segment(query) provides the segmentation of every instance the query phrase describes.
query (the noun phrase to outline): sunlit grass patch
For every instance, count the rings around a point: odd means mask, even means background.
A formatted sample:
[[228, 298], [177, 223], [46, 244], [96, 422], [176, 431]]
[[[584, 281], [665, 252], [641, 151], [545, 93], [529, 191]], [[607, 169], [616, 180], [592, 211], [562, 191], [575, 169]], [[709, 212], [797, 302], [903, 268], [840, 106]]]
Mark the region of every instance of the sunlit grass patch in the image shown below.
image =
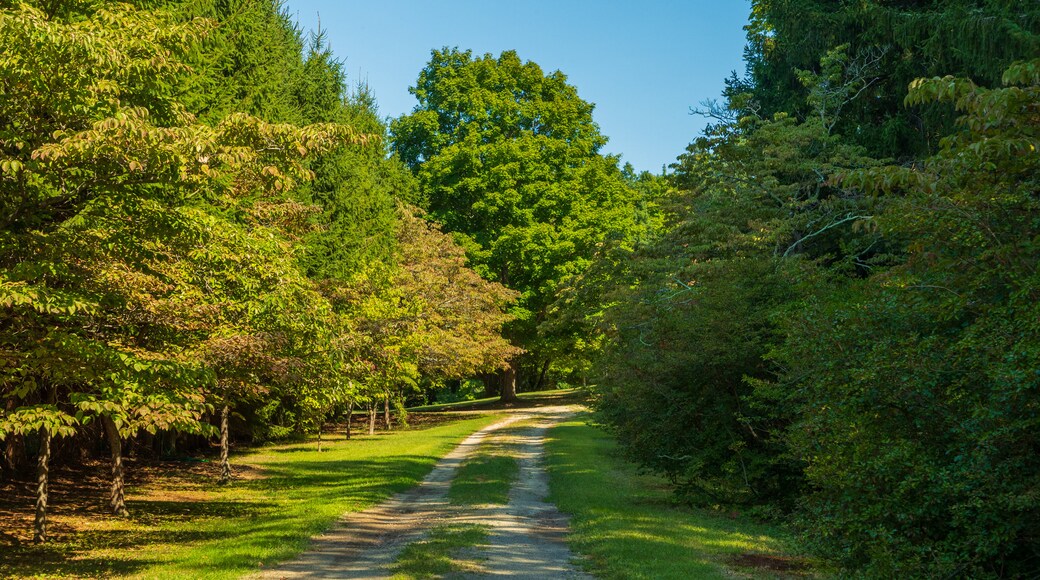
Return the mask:
[[451, 503], [457, 505], [472, 505], [491, 504], [504, 505], [508, 503], [509, 490], [519, 470], [517, 461], [514, 457], [499, 455], [477, 455], [467, 460], [459, 469], [451, 485], [449, 496]]
[[457, 471], [449, 489], [449, 501], [455, 505], [508, 505], [510, 489], [519, 472], [519, 464], [516, 458], [517, 438], [524, 428], [526, 423], [515, 423], [507, 428], [500, 429], [487, 437], [473, 454], [464, 461]]
[[586, 557], [585, 563], [589, 571], [602, 578], [651, 579], [697, 579], [732, 578], [736, 575], [755, 578], [805, 575], [805, 561], [789, 556], [790, 540], [784, 530], [736, 515], [732, 517], [678, 506], [661, 478], [638, 473], [636, 467], [617, 457], [616, 445], [609, 435], [579, 419], [561, 424], [550, 430], [546, 446], [552, 501], [563, 511], [572, 515], [569, 543], [573, 550]]
[[[484, 416], [425, 429], [344, 440], [342, 436], [326, 442], [326, 450], [318, 454], [315, 443], [299, 443], [261, 448], [232, 459], [239, 472], [250, 476], [221, 487], [214, 479], [163, 477], [128, 491], [129, 518], [122, 519], [95, 512], [84, 514], [62, 511], [59, 495], [53, 519], [57, 540], [37, 547], [27, 543], [0, 546], [0, 578], [44, 577], [236, 578], [293, 557], [308, 547], [309, 538], [325, 530], [344, 512], [360, 511], [416, 484], [428, 473], [436, 461], [470, 433], [499, 419], [494, 416]], [[98, 505], [102, 503], [104, 489], [98, 489]], [[31, 520], [31, 504], [23, 509]]]
[[432, 529], [427, 538], [409, 545], [404, 549], [391, 569], [393, 580], [404, 580], [438, 578], [450, 573], [476, 573], [481, 571], [481, 560], [472, 553], [472, 549], [485, 544], [488, 533], [486, 526], [470, 524], [460, 524], [436, 527]]
[[464, 401], [445, 403], [437, 403], [408, 409], [409, 412], [428, 412], [506, 409], [558, 405], [579, 404], [586, 400], [588, 393], [587, 388], [577, 387], [576, 388], [560, 389], [519, 393], [516, 403], [502, 403], [499, 396]]

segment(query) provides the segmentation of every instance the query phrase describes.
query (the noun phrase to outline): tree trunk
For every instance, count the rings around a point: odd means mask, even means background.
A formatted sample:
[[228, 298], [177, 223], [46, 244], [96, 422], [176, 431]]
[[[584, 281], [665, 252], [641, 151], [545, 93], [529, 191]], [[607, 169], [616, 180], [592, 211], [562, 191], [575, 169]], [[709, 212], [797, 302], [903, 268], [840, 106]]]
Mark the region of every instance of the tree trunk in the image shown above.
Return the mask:
[[110, 498], [110, 505], [113, 515], [122, 516], [127, 516], [128, 512], [125, 505], [125, 499], [124, 470], [122, 448], [122, 438], [113, 420], [106, 415], [103, 419], [111, 450], [112, 464], [112, 478]]
[[384, 401], [384, 420], [385, 426], [388, 431], [392, 428], [390, 412], [390, 404], [389, 399], [389, 393]]
[[550, 367], [551, 363], [551, 359], [546, 359], [533, 390], [536, 391], [540, 391], [544, 386], [546, 374]]
[[41, 441], [38, 462], [38, 481], [36, 507], [34, 526], [34, 536], [33, 541], [38, 544], [46, 542], [47, 536], [47, 508], [49, 489], [49, 465], [51, 450], [51, 433], [45, 428], [40, 428]]
[[164, 447], [162, 451], [163, 455], [167, 457], [174, 457], [177, 452], [178, 431], [172, 430], [165, 435], [163, 443]]
[[376, 415], [377, 415], [375, 402], [370, 403], [368, 408], [369, 412], [369, 422], [368, 435], [374, 435], [376, 422]]
[[346, 433], [345, 438], [349, 441], [351, 437], [352, 417], [354, 408], [354, 402], [350, 401], [348, 404], [347, 416], [346, 427]]
[[483, 373], [477, 376], [483, 384], [484, 390], [483, 397], [492, 397], [500, 395], [501, 381], [501, 372], [497, 373]]
[[[10, 433], [5, 441], [4, 458], [7, 467], [13, 476], [19, 469], [19, 451], [22, 438], [18, 434]], [[12, 412], [17, 406], [14, 397], [8, 399], [6, 406], [8, 413]]]
[[4, 453], [7, 466], [13, 476], [26, 467], [24, 452], [24, 439], [22, 435], [12, 433], [7, 436]]
[[513, 403], [517, 401], [516, 388], [516, 380], [517, 374], [515, 362], [511, 362], [509, 366], [501, 373], [500, 394], [500, 401], [503, 403]]
[[318, 425], [317, 438], [317, 450], [320, 454], [322, 451], [322, 437], [323, 425], [324, 421], [319, 421]]
[[226, 484], [230, 482], [232, 475], [229, 459], [229, 420], [230, 410], [227, 404], [222, 409], [221, 414], [220, 437], [220, 469], [221, 467], [220, 480], [220, 484]]

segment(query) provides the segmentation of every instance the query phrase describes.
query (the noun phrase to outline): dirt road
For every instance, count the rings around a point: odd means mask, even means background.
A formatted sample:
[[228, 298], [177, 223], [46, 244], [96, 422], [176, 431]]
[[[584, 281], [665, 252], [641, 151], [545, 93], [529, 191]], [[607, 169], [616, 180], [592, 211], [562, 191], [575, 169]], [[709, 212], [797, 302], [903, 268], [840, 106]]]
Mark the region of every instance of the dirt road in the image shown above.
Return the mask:
[[[543, 464], [543, 446], [546, 429], [576, 411], [573, 407], [555, 406], [520, 410], [471, 435], [440, 461], [420, 485], [372, 509], [347, 515], [329, 531], [314, 540], [311, 548], [297, 559], [266, 571], [255, 577], [266, 579], [314, 579], [318, 578], [377, 579], [390, 577], [389, 568], [404, 547], [423, 538], [432, 526], [447, 522], [483, 525], [490, 529], [488, 544], [479, 550], [482, 572], [467, 574], [465, 578], [492, 577], [574, 579], [590, 578], [572, 565], [573, 555], [563, 541], [567, 528], [567, 518], [544, 500], [548, 493], [547, 476]], [[491, 433], [521, 421], [525, 424], [518, 437], [519, 474], [510, 492], [508, 506], [453, 507], [447, 500], [448, 489], [458, 467]]]

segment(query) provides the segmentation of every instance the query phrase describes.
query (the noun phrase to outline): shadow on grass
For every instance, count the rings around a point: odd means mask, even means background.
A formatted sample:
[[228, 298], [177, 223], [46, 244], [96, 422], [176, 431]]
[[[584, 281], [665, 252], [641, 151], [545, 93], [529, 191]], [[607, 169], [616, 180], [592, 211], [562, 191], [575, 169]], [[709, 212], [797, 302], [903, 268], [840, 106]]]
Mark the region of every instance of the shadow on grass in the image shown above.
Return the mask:
[[49, 543], [37, 546], [32, 545], [13, 547], [4, 547], [2, 561], [0, 561], [0, 575], [6, 578], [70, 576], [77, 577], [108, 577], [133, 574], [157, 561], [144, 559], [126, 560], [114, 559], [110, 556], [83, 557], [75, 549], [62, 543]]
[[312, 443], [289, 443], [278, 448], [261, 448], [248, 455], [237, 455], [241, 462], [234, 471], [247, 475], [225, 486], [217, 485], [218, 466], [211, 462], [182, 462], [135, 463], [130, 474], [128, 505], [132, 516], [118, 519], [101, 511], [108, 486], [105, 462], [91, 463], [78, 470], [56, 470], [50, 530], [53, 541], [41, 546], [30, 545], [34, 497], [32, 481], [0, 482], [0, 577], [106, 577], [130, 575], [152, 578], [236, 578], [288, 559], [306, 549], [312, 536], [324, 531], [345, 512], [362, 510], [415, 485], [457, 440], [491, 418], [469, 418], [464, 422], [440, 430], [399, 437], [397, 433], [355, 439], [345, 446], [342, 440], [330, 442], [331, 450], [319, 454]]
[[[264, 479], [238, 481], [226, 487], [213, 485], [205, 490], [218, 496], [214, 499], [156, 500], [128, 500], [131, 516], [125, 519], [77, 511], [56, 516], [54, 541], [38, 546], [0, 536], [0, 578], [21, 577], [105, 577], [151, 573], [150, 566], [170, 566], [181, 577], [245, 573], [264, 564], [293, 557], [308, 545], [309, 537], [326, 529], [345, 510], [364, 509], [389, 495], [412, 487], [433, 466], [434, 458], [415, 455], [383, 459], [308, 460], [304, 455], [291, 463], [266, 465]], [[23, 501], [21, 506], [10, 506], [28, 525], [31, 521], [32, 504]], [[223, 494], [255, 499], [222, 499]]]
[[661, 478], [639, 473], [637, 467], [618, 458], [614, 441], [598, 429], [576, 421], [552, 428], [547, 446], [551, 497], [561, 510], [572, 515], [572, 546], [589, 558], [588, 563], [592, 570], [607, 576], [661, 578], [732, 578], [734, 567], [753, 577], [798, 577], [811, 574], [810, 563], [790, 552], [789, 536], [780, 528], [737, 516], [730, 517], [714, 512], [676, 505]]

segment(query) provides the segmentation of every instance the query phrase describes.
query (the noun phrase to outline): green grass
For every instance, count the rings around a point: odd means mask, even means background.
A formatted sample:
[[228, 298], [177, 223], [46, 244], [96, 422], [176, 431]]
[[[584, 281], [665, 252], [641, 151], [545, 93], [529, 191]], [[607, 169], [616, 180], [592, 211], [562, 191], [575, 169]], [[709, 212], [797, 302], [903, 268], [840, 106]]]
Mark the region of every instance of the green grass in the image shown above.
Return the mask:
[[578, 553], [587, 556], [585, 563], [589, 571], [603, 578], [650, 579], [697, 579], [732, 578], [734, 573], [752, 577], [776, 577], [782, 569], [785, 574], [798, 574], [805, 564], [802, 560], [788, 556], [789, 537], [783, 530], [739, 517], [730, 518], [708, 512], [683, 508], [673, 504], [671, 492], [662, 478], [637, 474], [636, 467], [617, 457], [615, 442], [604, 432], [579, 419], [558, 425], [550, 430], [546, 446], [552, 501], [563, 511], [572, 515], [569, 545]]
[[516, 437], [530, 422], [520, 422], [499, 430], [487, 436], [476, 451], [461, 464], [452, 481], [448, 496], [451, 503], [455, 505], [506, 505], [509, 501], [509, 492], [519, 472], [519, 464], [516, 458]]
[[471, 407], [489, 404], [498, 402], [500, 398], [496, 396], [491, 397], [448, 403], [439, 403], [415, 407], [411, 407], [406, 410], [410, 413], [413, 412], [431, 412], [440, 411], [463, 410]]
[[341, 437], [329, 442], [328, 450], [317, 454], [314, 443], [266, 447], [233, 459], [237, 464], [254, 466], [254, 477], [222, 487], [207, 480], [168, 482], [157, 488], [131, 489], [128, 504], [132, 517], [123, 519], [101, 516], [81, 516], [74, 532], [63, 534], [59, 541], [40, 546], [22, 545], [0, 551], [0, 577], [129, 576], [152, 578], [233, 578], [293, 557], [307, 547], [309, 538], [324, 530], [346, 511], [360, 511], [416, 484], [429, 472], [435, 462], [467, 435], [499, 418], [484, 416], [426, 429], [356, 438], [348, 442]]
[[479, 454], [468, 459], [459, 467], [449, 489], [449, 500], [454, 505], [483, 505], [488, 504], [503, 505], [508, 504], [509, 490], [519, 471], [518, 461], [514, 458], [504, 455]]
[[438, 578], [453, 572], [480, 572], [479, 560], [464, 555], [466, 550], [485, 544], [488, 533], [486, 526], [467, 524], [442, 526], [434, 528], [426, 539], [406, 546], [391, 569], [393, 575], [391, 580], [405, 580]]
[[428, 412], [507, 408], [579, 403], [584, 402], [588, 389], [579, 388], [561, 389], [523, 393], [518, 394], [518, 403], [509, 405], [501, 404], [499, 396], [452, 403], [434, 404], [406, 409], [410, 412]]

